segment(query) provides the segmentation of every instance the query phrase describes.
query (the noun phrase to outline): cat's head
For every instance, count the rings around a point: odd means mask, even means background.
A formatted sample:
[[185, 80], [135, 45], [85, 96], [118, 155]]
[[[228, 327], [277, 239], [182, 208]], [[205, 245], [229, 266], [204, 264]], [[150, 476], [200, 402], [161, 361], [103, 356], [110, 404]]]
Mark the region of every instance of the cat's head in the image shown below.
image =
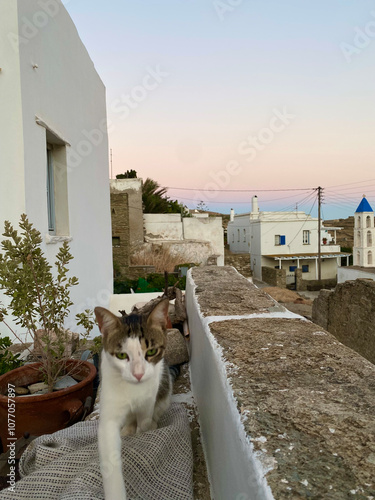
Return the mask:
[[154, 376], [155, 368], [164, 356], [167, 338], [166, 331], [169, 300], [165, 299], [157, 304], [149, 314], [132, 313], [121, 317], [116, 316], [106, 309], [101, 307], [95, 307], [95, 313], [102, 336], [104, 353], [108, 358], [112, 366], [119, 370], [123, 379], [135, 383], [144, 381]]

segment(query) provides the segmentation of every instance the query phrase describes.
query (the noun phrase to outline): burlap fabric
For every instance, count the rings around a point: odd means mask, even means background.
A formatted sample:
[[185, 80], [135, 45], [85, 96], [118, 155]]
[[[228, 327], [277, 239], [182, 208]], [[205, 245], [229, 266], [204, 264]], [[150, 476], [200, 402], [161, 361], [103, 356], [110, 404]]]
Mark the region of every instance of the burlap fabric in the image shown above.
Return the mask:
[[[94, 420], [76, 424], [69, 428], [50, 435], [41, 436], [31, 443], [21, 458], [20, 465], [21, 480], [17, 482], [14, 492], [7, 490], [0, 492], [0, 500], [104, 500], [104, 495], [99, 463], [97, 440], [98, 421]], [[183, 405], [173, 404], [161, 420], [157, 430], [123, 438], [122, 454], [124, 478], [129, 499], [156, 500], [191, 500], [193, 496], [192, 464], [193, 464], [189, 422]]]

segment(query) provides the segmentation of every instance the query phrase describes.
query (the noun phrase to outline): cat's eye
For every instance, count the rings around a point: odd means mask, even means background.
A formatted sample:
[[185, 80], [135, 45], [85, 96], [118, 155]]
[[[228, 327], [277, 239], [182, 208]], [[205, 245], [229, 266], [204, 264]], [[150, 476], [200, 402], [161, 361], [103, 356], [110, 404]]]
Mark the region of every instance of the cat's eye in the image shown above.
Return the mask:
[[157, 352], [157, 350], [158, 349], [155, 348], [147, 350], [146, 355], [149, 356], [154, 356]]
[[128, 357], [127, 353], [123, 352], [121, 353], [116, 353], [116, 357], [121, 360], [124, 360], [128, 358]]

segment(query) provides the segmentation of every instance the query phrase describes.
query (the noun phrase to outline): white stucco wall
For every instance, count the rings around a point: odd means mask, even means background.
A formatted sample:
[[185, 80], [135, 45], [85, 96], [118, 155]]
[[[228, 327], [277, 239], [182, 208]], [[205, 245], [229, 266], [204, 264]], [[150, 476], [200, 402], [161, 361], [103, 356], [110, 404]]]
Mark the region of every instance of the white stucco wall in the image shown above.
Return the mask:
[[234, 217], [234, 220], [228, 223], [227, 232], [227, 241], [229, 245], [230, 249], [233, 253], [248, 253], [250, 250], [251, 243], [249, 214], [242, 214], [244, 215]]
[[184, 239], [191, 240], [201, 240], [210, 242], [212, 250], [212, 254], [218, 256], [217, 265], [221, 266], [224, 265], [224, 233], [222, 225], [222, 217], [209, 217], [207, 218], [183, 218], [183, 229]]
[[[108, 144], [106, 118], [105, 89], [68, 13], [59, 0], [50, 2], [48, 8], [43, 9], [37, 0], [2, 0], [0, 22], [2, 60], [0, 78], [0, 90], [1, 98], [6, 94], [7, 104], [2, 110], [0, 121], [0, 135], [9, 139], [2, 144], [0, 165], [2, 177], [7, 183], [1, 183], [5, 196], [0, 196], [1, 226], [4, 219], [10, 219], [16, 224], [21, 213], [25, 211], [36, 228], [46, 237], [42, 248], [53, 263], [59, 245], [49, 244], [46, 187], [46, 146], [49, 129], [67, 144], [62, 148], [66, 154], [66, 193], [67, 215], [63, 235], [71, 239], [70, 246], [74, 259], [70, 265], [71, 273], [79, 278], [80, 284], [72, 290], [73, 307], [71, 317], [79, 310], [97, 305], [108, 305], [112, 287], [112, 262], [111, 229], [108, 174]], [[61, 176], [55, 179], [55, 191], [60, 189]], [[36, 124], [36, 116], [40, 119], [44, 126]], [[19, 51], [15, 44], [19, 36]]]
[[[171, 249], [174, 253], [183, 253], [189, 261], [206, 263], [209, 256], [214, 255], [218, 256], [217, 265], [224, 265], [224, 235], [221, 217], [202, 217], [204, 218], [191, 217], [181, 218], [180, 214], [144, 214], [144, 224], [146, 236], [146, 240], [153, 242], [162, 242], [169, 245]], [[170, 243], [174, 241], [182, 243], [173, 247]]]
[[[285, 270], [287, 274], [291, 272], [289, 268], [295, 266], [301, 269], [304, 265], [309, 265], [308, 272], [303, 272], [301, 277], [305, 280], [318, 280], [318, 271], [316, 259], [307, 259], [299, 258], [301, 259], [289, 260], [281, 260], [281, 268]], [[323, 258], [321, 263], [322, 279], [336, 279], [338, 267], [336, 258]], [[279, 261], [272, 258], [263, 256], [261, 260], [262, 266], [276, 268], [274, 267], [279, 267]], [[254, 276], [258, 279], [262, 279], [257, 276]], [[257, 268], [257, 274], [260, 272]]]
[[18, 23], [17, 2], [13, 0], [2, 0], [0, 20], [0, 107], [0, 135], [1, 139], [0, 156], [1, 179], [0, 186], [0, 229], [2, 234], [3, 220], [6, 218], [15, 224], [19, 219], [19, 214], [25, 211], [24, 151], [23, 144], [23, 127], [21, 95], [21, 72], [19, 59], [9, 43], [8, 35], [13, 32], [18, 34]]
[[150, 241], [163, 240], [183, 240], [183, 228], [180, 214], [145, 214], [143, 215], [145, 231], [145, 235]]

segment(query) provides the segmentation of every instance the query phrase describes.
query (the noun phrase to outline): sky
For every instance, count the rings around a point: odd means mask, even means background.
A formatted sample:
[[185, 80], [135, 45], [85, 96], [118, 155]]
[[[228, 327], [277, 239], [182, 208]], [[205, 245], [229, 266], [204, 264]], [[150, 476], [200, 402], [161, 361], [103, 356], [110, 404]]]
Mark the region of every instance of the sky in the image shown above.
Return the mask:
[[323, 187], [322, 218], [345, 218], [353, 214], [364, 193], [375, 209], [375, 154], [374, 141], [375, 119], [375, 1], [363, 0], [148, 0], [63, 0], [106, 88], [110, 147], [112, 151], [112, 177], [133, 168], [142, 179], [150, 177], [168, 189], [168, 196], [194, 209], [201, 200], [209, 210], [228, 213], [232, 207], [238, 213], [250, 211], [251, 196], [258, 195], [260, 210], [302, 210], [317, 216], [317, 186]]

